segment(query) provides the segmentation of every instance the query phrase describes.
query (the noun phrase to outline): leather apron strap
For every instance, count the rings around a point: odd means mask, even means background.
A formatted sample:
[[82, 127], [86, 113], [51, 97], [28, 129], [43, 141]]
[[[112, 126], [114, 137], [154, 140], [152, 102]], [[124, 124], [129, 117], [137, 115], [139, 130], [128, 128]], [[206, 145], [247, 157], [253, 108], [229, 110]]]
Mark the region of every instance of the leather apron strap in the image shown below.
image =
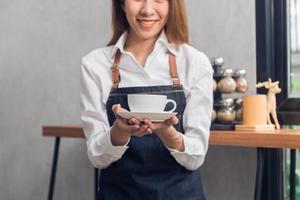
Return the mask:
[[120, 82], [119, 64], [121, 56], [121, 54], [120, 50], [117, 50], [115, 57], [114, 62], [111, 68], [112, 74], [113, 89], [114, 88], [118, 88], [118, 86]]
[[[121, 56], [121, 53], [119, 49], [118, 49], [115, 56], [114, 62], [111, 68], [112, 74], [112, 78], [113, 86], [111, 86], [115, 89], [118, 88], [120, 81], [119, 65]], [[172, 79], [173, 85], [174, 86], [179, 86], [181, 85], [180, 80], [177, 69], [176, 59], [175, 55], [169, 52], [169, 60], [170, 74]]]
[[173, 86], [179, 86], [181, 84], [180, 81], [180, 80], [177, 70], [176, 58], [175, 55], [169, 52], [169, 60], [170, 72], [173, 84]]

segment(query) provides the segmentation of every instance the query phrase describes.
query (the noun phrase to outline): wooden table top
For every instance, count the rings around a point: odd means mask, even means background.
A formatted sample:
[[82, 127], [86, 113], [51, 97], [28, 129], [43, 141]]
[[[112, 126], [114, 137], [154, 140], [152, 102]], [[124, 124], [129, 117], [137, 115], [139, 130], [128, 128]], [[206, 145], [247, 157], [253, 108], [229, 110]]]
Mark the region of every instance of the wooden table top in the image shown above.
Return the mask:
[[[236, 146], [243, 147], [255, 147], [278, 148], [291, 148], [293, 149], [300, 148], [300, 130], [294, 130], [280, 129], [282, 130], [266, 131], [219, 131], [212, 130], [211, 132], [209, 141], [210, 145]], [[45, 126], [42, 127], [43, 136], [58, 137], [84, 138], [84, 134], [82, 126], [78, 124], [75, 125]]]

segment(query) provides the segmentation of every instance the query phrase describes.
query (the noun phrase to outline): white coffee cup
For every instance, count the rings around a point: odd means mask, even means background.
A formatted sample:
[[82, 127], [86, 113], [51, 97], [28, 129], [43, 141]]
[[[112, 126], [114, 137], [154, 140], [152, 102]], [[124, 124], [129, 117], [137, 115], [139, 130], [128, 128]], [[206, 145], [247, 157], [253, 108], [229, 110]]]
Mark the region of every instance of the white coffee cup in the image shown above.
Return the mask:
[[[171, 99], [167, 99], [167, 96], [165, 95], [160, 95], [142, 94], [128, 94], [128, 103], [130, 110], [130, 111], [135, 112], [172, 112], [176, 110], [177, 105], [175, 101]], [[173, 108], [172, 109], [168, 111], [164, 111], [165, 107], [169, 102], [173, 104]]]

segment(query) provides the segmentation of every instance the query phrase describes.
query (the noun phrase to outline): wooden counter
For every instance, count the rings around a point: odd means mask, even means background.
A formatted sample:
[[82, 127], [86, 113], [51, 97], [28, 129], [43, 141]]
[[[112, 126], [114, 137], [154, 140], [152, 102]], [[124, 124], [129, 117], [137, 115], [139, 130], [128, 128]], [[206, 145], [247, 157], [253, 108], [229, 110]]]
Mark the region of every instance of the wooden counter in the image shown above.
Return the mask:
[[[293, 149], [300, 148], [300, 130], [292, 130], [280, 129], [282, 130], [268, 131], [259, 131], [255, 132], [241, 131], [211, 131], [210, 139], [209, 141], [210, 145], [238, 146], [243, 147], [256, 147], [279, 148], [291, 148]], [[83, 130], [81, 125], [65, 125], [63, 126], [43, 126], [43, 136], [61, 137], [84, 138]]]
[[212, 131], [210, 138], [210, 145], [221, 145], [230, 146], [251, 147], [255, 147], [278, 148], [289, 148], [293, 149], [300, 148], [300, 130], [292, 130], [280, 129], [282, 130], [268, 131], [247, 132], [245, 131]]

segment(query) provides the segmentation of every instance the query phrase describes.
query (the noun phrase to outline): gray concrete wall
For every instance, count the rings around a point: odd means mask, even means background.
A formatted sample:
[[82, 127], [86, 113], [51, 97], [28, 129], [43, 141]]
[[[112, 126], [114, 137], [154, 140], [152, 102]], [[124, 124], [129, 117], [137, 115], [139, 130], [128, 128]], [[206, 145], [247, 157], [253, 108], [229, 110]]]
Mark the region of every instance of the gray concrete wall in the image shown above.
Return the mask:
[[[79, 74], [81, 57], [93, 49], [105, 45], [110, 36], [110, 1], [106, 0], [91, 1], [87, 2], [75, 0], [54, 1], [22, 0], [0, 0], [0, 7], [0, 123], [0, 200], [16, 200], [20, 199], [33, 200], [46, 199], [51, 165], [54, 139], [42, 137], [41, 126], [47, 124], [72, 124], [80, 122], [79, 93]], [[235, 68], [242, 67], [248, 69], [248, 80], [252, 85], [255, 81], [255, 25], [254, 0], [247, 1], [233, 0], [186, 0], [189, 14], [192, 43], [195, 47], [207, 53], [208, 57], [223, 56], [227, 66]], [[200, 170], [203, 176], [204, 187], [209, 200], [220, 199], [253, 199], [256, 162], [254, 149], [210, 147], [205, 165]], [[61, 151], [59, 159], [55, 199], [93, 199], [93, 171], [86, 156], [85, 141], [78, 139], [63, 139], [61, 145]]]

